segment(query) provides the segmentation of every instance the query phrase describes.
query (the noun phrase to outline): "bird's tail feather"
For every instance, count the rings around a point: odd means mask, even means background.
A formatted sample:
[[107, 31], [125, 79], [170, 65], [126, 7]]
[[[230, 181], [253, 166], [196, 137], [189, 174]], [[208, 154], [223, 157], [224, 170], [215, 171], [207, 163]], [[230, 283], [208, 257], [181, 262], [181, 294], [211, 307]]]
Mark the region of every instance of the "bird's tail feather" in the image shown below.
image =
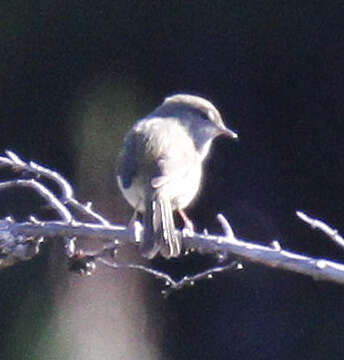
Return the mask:
[[[145, 207], [145, 211], [143, 215], [143, 221], [144, 229], [143, 238], [143, 242], [140, 249], [143, 256], [149, 259], [154, 258], [161, 248], [162, 244], [162, 240], [161, 231], [158, 230], [156, 226], [157, 220], [155, 219], [157, 216], [155, 209], [155, 202], [150, 201], [146, 201]], [[158, 235], [160, 231], [160, 236]]]
[[157, 202], [157, 207], [160, 208], [161, 217], [162, 233], [163, 245], [160, 251], [162, 255], [166, 258], [174, 257], [178, 257], [181, 251], [181, 243], [179, 238], [175, 231], [175, 225], [173, 216], [173, 212], [170, 200], [160, 199]]
[[179, 256], [181, 249], [181, 242], [178, 236], [175, 232], [175, 225], [173, 216], [173, 212], [170, 200], [169, 200], [157, 195], [155, 200], [149, 201], [145, 204], [145, 212], [143, 216], [144, 230], [144, 238], [141, 250], [143, 256], [150, 259], [156, 256], [156, 254], [160, 251], [161, 255], [166, 258], [175, 257]]

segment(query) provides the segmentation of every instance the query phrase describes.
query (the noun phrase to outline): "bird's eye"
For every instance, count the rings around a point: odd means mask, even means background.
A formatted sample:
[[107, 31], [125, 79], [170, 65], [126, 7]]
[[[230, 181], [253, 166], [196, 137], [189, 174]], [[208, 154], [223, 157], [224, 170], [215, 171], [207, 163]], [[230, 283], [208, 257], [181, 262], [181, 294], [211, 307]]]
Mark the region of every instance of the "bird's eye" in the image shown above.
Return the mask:
[[209, 120], [209, 114], [204, 112], [202, 112], [201, 111], [200, 116], [203, 120]]
[[215, 122], [215, 113], [214, 115], [213, 111], [209, 110], [206, 112], [202, 112], [202, 119], [205, 119], [211, 122]]

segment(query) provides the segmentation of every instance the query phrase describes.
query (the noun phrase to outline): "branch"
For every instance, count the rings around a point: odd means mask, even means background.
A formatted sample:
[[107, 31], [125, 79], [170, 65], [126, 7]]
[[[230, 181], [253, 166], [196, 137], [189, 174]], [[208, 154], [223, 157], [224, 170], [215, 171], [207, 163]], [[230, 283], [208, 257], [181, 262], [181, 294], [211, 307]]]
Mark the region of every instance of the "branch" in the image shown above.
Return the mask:
[[[143, 229], [141, 224], [137, 221], [131, 223], [127, 226], [112, 224], [100, 214], [92, 209], [92, 203], [83, 204], [74, 198], [72, 186], [59, 174], [33, 162], [27, 163], [12, 152], [6, 151], [7, 157], [0, 157], [0, 167], [8, 167], [17, 173], [27, 172], [35, 177], [30, 179], [16, 179], [0, 183], [0, 191], [15, 187], [29, 187], [43, 198], [50, 207], [56, 211], [57, 219], [52, 221], [42, 220], [32, 216], [26, 222], [17, 222], [11, 218], [0, 220], [0, 268], [12, 265], [16, 262], [32, 258], [39, 253], [40, 245], [50, 238], [61, 237], [65, 239], [66, 256], [69, 260], [71, 269], [86, 274], [91, 274], [95, 269], [95, 264], [99, 263], [115, 269], [123, 268], [143, 271], [165, 281], [168, 287], [164, 294], [168, 295], [171, 291], [179, 289], [187, 285], [191, 285], [196, 281], [210, 277], [215, 273], [239, 268], [237, 263], [226, 263], [227, 258], [234, 255], [241, 261], [246, 261], [310, 276], [316, 280], [324, 280], [344, 284], [344, 264], [324, 259], [317, 259], [282, 249], [281, 245], [276, 241], [269, 246], [265, 246], [241, 239], [236, 237], [228, 221], [222, 215], [218, 215], [218, 219], [222, 226], [224, 234], [220, 235], [203, 234], [193, 233], [190, 229], [179, 231], [178, 235], [182, 241], [184, 252], [196, 251], [201, 254], [212, 254], [218, 261], [219, 265], [194, 275], [188, 275], [179, 280], [175, 280], [169, 275], [148, 266], [137, 264], [120, 264], [114, 260], [120, 248], [129, 244], [140, 244], [142, 240]], [[344, 241], [338, 232], [323, 222], [312, 218], [298, 210], [297, 215], [304, 221], [313, 227], [322, 231], [334, 241], [344, 247]], [[103, 242], [102, 248], [92, 254], [76, 246], [76, 241], [82, 238], [97, 239]], [[45, 178], [58, 186], [61, 195], [56, 195], [46, 186], [40, 182], [40, 178]], [[92, 222], [83, 222], [78, 219], [78, 214], [86, 215]]]
[[331, 227], [324, 222], [322, 220], [313, 218], [310, 216], [301, 211], [297, 211], [296, 213], [299, 218], [308, 224], [314, 229], [319, 230], [322, 232], [329, 238], [342, 248], [344, 249], [344, 238], [339, 234], [337, 230]]
[[240, 270], [243, 268], [241, 264], [235, 261], [230, 262], [228, 265], [214, 267], [194, 275], [186, 276], [179, 280], [175, 280], [169, 275], [158, 270], [147, 267], [143, 265], [135, 264], [120, 264], [106, 260], [107, 259], [100, 258], [99, 261], [109, 267], [116, 269], [130, 269], [139, 270], [147, 273], [161, 280], [165, 281], [166, 289], [162, 290], [162, 293], [165, 298], [169, 296], [173, 292], [171, 291], [179, 290], [186, 286], [193, 286], [195, 282], [203, 279], [212, 279], [215, 273], [223, 272], [230, 270]]
[[8, 189], [16, 187], [27, 187], [31, 188], [41, 195], [49, 204], [60, 216], [66, 223], [70, 223], [73, 219], [71, 214], [69, 210], [62, 204], [62, 202], [57, 199], [54, 194], [43, 185], [38, 182], [34, 180], [23, 180], [19, 179], [19, 180], [8, 181], [0, 183], [0, 190]]
[[[223, 256], [233, 255], [238, 256], [241, 260], [261, 264], [270, 267], [294, 272], [310, 276], [315, 280], [325, 280], [335, 282], [340, 284], [344, 284], [344, 264], [324, 259], [319, 259], [310, 257], [282, 249], [281, 245], [276, 241], [271, 244], [271, 247], [261, 245], [241, 239], [222, 236], [205, 235], [196, 234], [191, 238], [183, 238], [183, 247], [189, 248], [193, 248], [202, 253], [213, 253], [220, 252]], [[219, 215], [218, 218], [225, 230], [230, 225], [222, 215]]]

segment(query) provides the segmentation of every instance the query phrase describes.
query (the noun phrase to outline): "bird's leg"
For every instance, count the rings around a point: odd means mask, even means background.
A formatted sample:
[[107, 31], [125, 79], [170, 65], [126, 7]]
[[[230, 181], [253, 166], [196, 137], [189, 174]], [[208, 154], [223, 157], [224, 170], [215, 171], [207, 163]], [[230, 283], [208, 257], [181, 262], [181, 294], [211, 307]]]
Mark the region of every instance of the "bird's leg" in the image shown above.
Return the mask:
[[192, 221], [191, 220], [182, 209], [178, 209], [178, 212], [182, 219], [184, 223], [183, 234], [185, 231], [188, 235], [190, 234], [194, 234], [194, 225]]
[[132, 233], [132, 235], [135, 240], [135, 242], [142, 245], [142, 238], [143, 226], [142, 222], [139, 221], [138, 216], [139, 213], [137, 209], [135, 209], [133, 214], [127, 226], [128, 230]]
[[137, 217], [138, 213], [137, 209], [135, 209], [133, 214], [131, 218], [130, 219], [129, 224], [128, 222], [128, 227], [133, 227], [135, 222], [136, 220], [137, 222]]

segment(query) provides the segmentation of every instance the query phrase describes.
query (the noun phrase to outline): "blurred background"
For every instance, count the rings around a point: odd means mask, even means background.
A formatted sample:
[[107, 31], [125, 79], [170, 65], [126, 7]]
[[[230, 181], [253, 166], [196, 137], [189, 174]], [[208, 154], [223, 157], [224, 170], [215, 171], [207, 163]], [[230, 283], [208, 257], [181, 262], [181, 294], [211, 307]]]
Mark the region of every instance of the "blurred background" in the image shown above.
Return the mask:
[[[240, 142], [234, 143], [218, 138], [206, 163], [206, 176], [200, 195], [187, 212], [199, 231], [222, 232], [215, 215], [220, 212], [229, 219], [237, 236], [266, 244], [277, 238], [283, 247], [313, 256], [343, 261], [343, 251], [320, 234], [312, 231], [296, 218], [294, 211], [300, 209], [325, 220], [344, 233], [343, 206], [344, 54], [343, 5], [341, 1], [200, 1], [68, 0], [7, 0], [0, 3], [0, 150], [10, 149], [26, 159], [36, 161], [60, 172], [73, 183], [79, 201], [94, 201], [95, 208], [113, 222], [126, 223], [133, 213], [120, 195], [114, 182], [114, 162], [124, 135], [134, 121], [151, 111], [168, 94], [183, 91], [205, 96], [217, 106], [227, 125], [239, 132]], [[0, 345], [2, 359], [180, 359], [342, 359], [344, 350], [344, 287], [318, 282], [303, 276], [246, 263], [243, 271], [224, 274], [174, 293], [165, 300], [161, 295], [163, 283], [145, 274], [99, 268], [93, 277], [83, 277], [69, 272], [63, 253], [61, 238], [45, 244], [41, 256], [0, 272]], [[194, 255], [178, 260], [154, 260], [153, 265], [178, 277], [202, 270], [215, 263], [213, 258]], [[1, 194], [1, 216], [13, 215], [20, 220], [35, 211], [36, 201], [15, 194]], [[122, 259], [133, 260], [136, 250], [122, 251]], [[79, 242], [87, 249], [96, 244]]]

